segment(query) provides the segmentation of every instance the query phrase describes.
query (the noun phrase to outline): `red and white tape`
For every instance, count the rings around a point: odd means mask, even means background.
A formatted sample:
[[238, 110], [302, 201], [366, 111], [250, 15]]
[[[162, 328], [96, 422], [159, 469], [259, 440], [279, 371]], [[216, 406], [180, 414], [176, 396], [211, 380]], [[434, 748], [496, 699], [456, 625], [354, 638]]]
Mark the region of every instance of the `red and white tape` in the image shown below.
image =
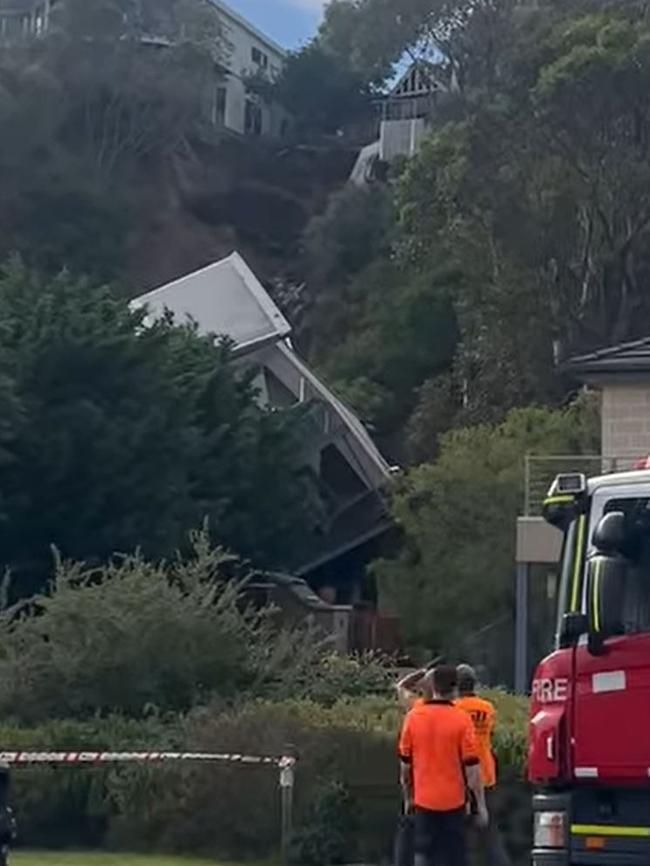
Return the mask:
[[274, 757], [237, 754], [225, 754], [197, 752], [167, 752], [155, 751], [129, 752], [87, 751], [44, 751], [0, 752], [0, 764], [18, 765], [35, 764], [94, 764], [178, 762], [182, 761], [205, 762], [219, 762], [257, 765], [262, 764], [278, 766], [281, 770], [293, 766], [296, 760], [291, 757]]

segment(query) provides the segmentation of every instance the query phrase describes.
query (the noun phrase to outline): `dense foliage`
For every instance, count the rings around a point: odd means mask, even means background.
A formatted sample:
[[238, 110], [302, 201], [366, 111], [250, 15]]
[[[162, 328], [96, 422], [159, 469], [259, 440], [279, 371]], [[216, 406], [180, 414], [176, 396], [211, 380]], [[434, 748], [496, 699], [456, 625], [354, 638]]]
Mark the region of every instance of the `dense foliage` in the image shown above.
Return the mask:
[[514, 410], [498, 425], [485, 424], [451, 431], [443, 437], [438, 462], [413, 468], [402, 480], [394, 498], [394, 513], [404, 533], [404, 545], [398, 559], [375, 564], [384, 605], [400, 614], [404, 635], [412, 645], [428, 647], [430, 653], [444, 651], [455, 657], [470, 657], [489, 665], [492, 677], [506, 681], [511, 669], [513, 601], [515, 549], [515, 523], [524, 501], [524, 458], [526, 454], [598, 454], [598, 410], [593, 400], [584, 399], [562, 411], [533, 408]]
[[[215, 86], [214, 61], [226, 52], [218, 20], [203, 4], [177, 0], [133, 4], [128, 0], [71, 0], [53, 10], [52, 28], [46, 38], [3, 44], [0, 50], [0, 187], [4, 190], [0, 207], [0, 258], [18, 250], [28, 263], [55, 273], [64, 266], [77, 273], [111, 281], [124, 275], [128, 266], [130, 236], [137, 221], [146, 218], [147, 177], [160, 183], [204, 123], [206, 98]], [[148, 43], [153, 33], [159, 43]]]
[[347, 64], [342, 64], [315, 39], [298, 51], [290, 53], [277, 80], [265, 86], [262, 81], [261, 94], [285, 107], [290, 114], [295, 134], [308, 139], [320, 134], [333, 135], [351, 124], [360, 124], [371, 112], [368, 83]]
[[[396, 781], [395, 736], [401, 719], [392, 696], [345, 699], [328, 708], [308, 700], [250, 702], [236, 710], [198, 711], [175, 723], [154, 718], [130, 723], [115, 717], [87, 722], [48, 723], [34, 728], [1, 727], [0, 735], [6, 748], [72, 748], [83, 742], [88, 748], [138, 749], [156, 744], [180, 749], [251, 754], [280, 755], [289, 742], [299, 753], [296, 793], [293, 855], [300, 863], [329, 864], [339, 861], [342, 844], [347, 845], [346, 856], [362, 862], [379, 862], [390, 857], [400, 794]], [[28, 769], [16, 774], [16, 802], [24, 838], [38, 845], [110, 844], [126, 850], [162, 850], [205, 854], [215, 859], [277, 856], [279, 836], [277, 771], [273, 767], [196, 765], [192, 766], [137, 766], [109, 769]], [[495, 693], [500, 721], [496, 743], [503, 781], [498, 812], [517, 864], [524, 863], [530, 832], [529, 802], [522, 779], [525, 750], [526, 701]]]
[[0, 395], [2, 407], [0, 482], [0, 561], [14, 570], [14, 589], [23, 597], [39, 584], [51, 563], [51, 545], [56, 545], [63, 556], [98, 561], [116, 552], [130, 553], [139, 548], [154, 557], [172, 552], [207, 516], [214, 539], [263, 565], [281, 565], [290, 551], [297, 549], [317, 515], [317, 503], [302, 464], [302, 412], [266, 412], [258, 408], [250, 374], [242, 376], [232, 365], [228, 346], [198, 336], [194, 329], [164, 321], [142, 329], [144, 311], [134, 311], [103, 288], [65, 275], [45, 280], [15, 262], [0, 272], [0, 316], [2, 339], [0, 362]]
[[[370, 82], [389, 81], [399, 58], [422, 61], [443, 90], [430, 121], [430, 133], [416, 160], [394, 168], [388, 183], [367, 193], [369, 203], [383, 196], [387, 204], [362, 211], [363, 236], [349, 233], [334, 264], [330, 247], [310, 242], [328, 219], [344, 228], [347, 214], [336, 215], [347, 196], [351, 213], [360, 213], [352, 191], [338, 195], [305, 235], [307, 297], [314, 316], [307, 315], [306, 344], [363, 414], [377, 426], [398, 458], [432, 459], [437, 453], [437, 435], [453, 426], [501, 419], [511, 407], [533, 404], [561, 404], [573, 385], [557, 372], [557, 362], [592, 348], [645, 335], [650, 327], [650, 309], [644, 288], [648, 267], [650, 177], [648, 173], [650, 28], [646, 2], [515, 3], [510, 0], [440, 2], [436, 0], [336, 0], [328, 6], [317, 43]], [[348, 327], [353, 349], [332, 340], [333, 330], [349, 308], [356, 312]], [[399, 313], [415, 318], [420, 327], [404, 330]], [[324, 286], [318, 275], [323, 266], [337, 276]], [[382, 238], [370, 251], [366, 238]], [[387, 325], [378, 331], [376, 320], [384, 315]], [[391, 335], [402, 351], [396, 359]]]

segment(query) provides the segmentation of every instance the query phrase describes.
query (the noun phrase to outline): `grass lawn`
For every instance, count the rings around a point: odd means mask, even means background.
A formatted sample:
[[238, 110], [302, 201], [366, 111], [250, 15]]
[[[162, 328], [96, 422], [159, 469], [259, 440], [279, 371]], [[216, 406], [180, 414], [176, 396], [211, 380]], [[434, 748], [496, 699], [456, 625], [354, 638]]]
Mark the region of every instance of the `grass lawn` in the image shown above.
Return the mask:
[[235, 866], [235, 864], [216, 863], [216, 861], [191, 858], [151, 855], [97, 852], [46, 852], [17, 850], [10, 855], [10, 865], [17, 866]]

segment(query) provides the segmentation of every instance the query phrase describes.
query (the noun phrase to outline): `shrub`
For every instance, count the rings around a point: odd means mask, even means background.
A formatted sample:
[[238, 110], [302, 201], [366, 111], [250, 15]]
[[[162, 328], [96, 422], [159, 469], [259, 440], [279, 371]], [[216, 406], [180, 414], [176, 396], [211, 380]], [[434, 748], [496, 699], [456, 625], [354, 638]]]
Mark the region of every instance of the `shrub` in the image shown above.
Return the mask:
[[117, 560], [105, 567], [90, 569], [80, 565], [60, 563], [49, 593], [0, 613], [0, 713], [32, 724], [48, 718], [66, 717], [87, 718], [99, 713], [118, 712], [138, 718], [146, 710], [183, 711], [214, 697], [232, 700], [247, 690], [259, 692], [276, 687], [282, 688], [305, 667], [317, 672], [321, 644], [310, 633], [275, 630], [266, 612], [254, 613], [242, 605], [241, 584], [229, 578], [231, 560], [218, 550], [211, 549], [205, 534], [194, 534], [192, 555], [161, 564], [150, 562], [138, 555]]
[[165, 710], [184, 709], [217, 688], [226, 694], [238, 688], [249, 675], [247, 648], [256, 630], [256, 621], [239, 612], [237, 585], [223, 579], [223, 554], [209, 549], [203, 538], [195, 540], [195, 558], [166, 565], [150, 564], [137, 555], [99, 569], [86, 569], [78, 565], [59, 565], [50, 593], [34, 598], [27, 607], [7, 610], [0, 618], [2, 653], [0, 660], [0, 707], [4, 715], [31, 722], [50, 717], [89, 717], [95, 713], [115, 711], [138, 715], [151, 704]]
[[[123, 770], [116, 767], [57, 767], [35, 766], [16, 768], [13, 773], [13, 799], [16, 806], [21, 842], [38, 847], [81, 845], [95, 846], [103, 843], [114, 815], [110, 794]], [[135, 721], [111, 716], [105, 720], [48, 722], [40, 726], [28, 728], [4, 724], [0, 728], [0, 747], [4, 750], [46, 750], [145, 749], [154, 744], [160, 748], [175, 748], [182, 740], [182, 731], [179, 724], [172, 719], [162, 720], [152, 717]]]
[[346, 787], [339, 782], [333, 781], [326, 784], [317, 793], [303, 825], [294, 836], [290, 852], [290, 861], [295, 864], [309, 866], [329, 866], [329, 864], [341, 864], [353, 861], [356, 848], [356, 805]]
[[[380, 862], [390, 857], [400, 798], [397, 780], [396, 735], [401, 717], [392, 699], [376, 698], [343, 699], [326, 708], [312, 701], [252, 702], [229, 712], [196, 711], [185, 722], [186, 743], [201, 750], [280, 755], [289, 743], [296, 749], [299, 759], [296, 776], [294, 854], [318, 863], [326, 848], [320, 828], [324, 812], [335, 807], [356, 817], [356, 855], [361, 862]], [[113, 825], [113, 842], [131, 848], [138, 842], [180, 852], [192, 851], [219, 857], [267, 857], [278, 852], [280, 819], [277, 774], [268, 767], [218, 767], [198, 765], [185, 769], [171, 768], [163, 772], [147, 769], [149, 784], [125, 784], [121, 789], [119, 816]], [[501, 819], [513, 841], [513, 854], [519, 851], [527, 830], [528, 799], [523, 781], [523, 757], [525, 753], [525, 728], [518, 719], [504, 723], [497, 742], [503, 780]], [[526, 702], [516, 702], [498, 694], [497, 700], [509, 706], [514, 719]], [[345, 791], [347, 797], [337, 800], [334, 790]], [[227, 808], [215, 808], [215, 804], [227, 804]], [[142, 772], [134, 767], [134, 778]]]
[[[299, 756], [296, 775], [293, 855], [306, 864], [337, 863], [354, 855], [361, 862], [383, 862], [390, 857], [400, 802], [395, 744], [400, 715], [392, 698], [341, 699], [326, 708], [309, 700], [255, 701], [227, 711], [200, 709], [181, 720], [151, 718], [140, 722], [114, 718], [83, 723], [60, 722], [33, 729], [0, 728], [0, 742], [4, 748], [145, 748], [173, 746], [183, 749], [277, 756], [291, 743]], [[30, 845], [105, 845], [128, 850], [159, 850], [224, 858], [268, 858], [279, 853], [280, 819], [277, 767], [262, 765], [195, 764], [191, 765], [127, 765], [104, 770], [73, 768], [15, 770], [16, 796], [23, 840]], [[530, 816], [529, 797], [523, 778], [525, 727], [521, 722], [527, 702], [499, 694], [495, 698], [503, 708], [503, 722], [496, 743], [500, 764], [499, 818], [517, 863], [529, 847]]]
[[308, 699], [327, 707], [346, 697], [377, 695], [384, 696], [389, 693], [394, 679], [393, 672], [382, 658], [371, 653], [366, 653], [359, 656], [344, 656], [337, 653], [330, 653], [316, 659], [313, 664], [303, 665], [295, 671], [295, 675], [286, 684], [285, 694], [280, 694], [276, 688], [272, 695], [275, 700], [286, 697]]

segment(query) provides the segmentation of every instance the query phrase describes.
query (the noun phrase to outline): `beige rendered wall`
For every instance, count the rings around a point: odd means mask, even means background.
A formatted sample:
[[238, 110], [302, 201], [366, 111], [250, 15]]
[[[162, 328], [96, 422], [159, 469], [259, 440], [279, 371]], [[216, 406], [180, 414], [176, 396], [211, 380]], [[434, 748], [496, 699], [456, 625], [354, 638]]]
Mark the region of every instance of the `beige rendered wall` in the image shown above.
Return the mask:
[[638, 458], [650, 455], [650, 381], [634, 383], [616, 383], [602, 385], [602, 454], [608, 457], [625, 457]]

